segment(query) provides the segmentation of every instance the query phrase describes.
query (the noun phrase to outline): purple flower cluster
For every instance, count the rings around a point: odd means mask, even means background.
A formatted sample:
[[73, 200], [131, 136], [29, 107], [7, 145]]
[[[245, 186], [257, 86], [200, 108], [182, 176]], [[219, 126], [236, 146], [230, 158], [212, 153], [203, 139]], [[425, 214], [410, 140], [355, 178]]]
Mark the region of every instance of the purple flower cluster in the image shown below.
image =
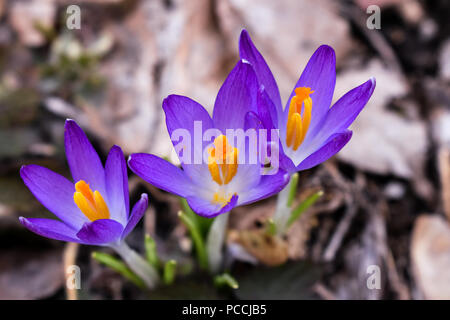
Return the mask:
[[[348, 128], [367, 103], [375, 88], [375, 79], [371, 79], [350, 91], [342, 97], [330, 108], [336, 80], [335, 54], [332, 48], [324, 45], [318, 48], [309, 61], [294, 88], [283, 110], [278, 86], [264, 58], [256, 48], [246, 30], [242, 30], [239, 43], [240, 60], [227, 77], [217, 95], [212, 116], [198, 103], [187, 97], [171, 94], [163, 102], [167, 128], [170, 135], [177, 129], [183, 129], [194, 135], [194, 122], [201, 122], [203, 129], [214, 129], [217, 134], [200, 143], [190, 142], [188, 146], [191, 155], [207, 155], [208, 161], [200, 163], [188, 161], [179, 155], [182, 169], [163, 159], [151, 154], [132, 154], [128, 161], [129, 168], [141, 178], [159, 188], [185, 198], [193, 210], [201, 216], [213, 217], [229, 211], [236, 206], [248, 204], [278, 193], [286, 186], [292, 173], [310, 168], [324, 162], [339, 151], [350, 140], [352, 133]], [[122, 150], [117, 146], [112, 147], [104, 166], [84, 133], [73, 120], [67, 120], [65, 128], [65, 145], [67, 158], [73, 182], [41, 166], [31, 165], [22, 167], [20, 174], [26, 185], [38, 200], [60, 220], [26, 218], [20, 217], [21, 223], [33, 232], [52, 239], [95, 245], [108, 245], [120, 243], [136, 225], [147, 208], [147, 195], [143, 194], [129, 215], [129, 202], [127, 168]], [[245, 148], [245, 141], [238, 143], [227, 136], [226, 129], [245, 130], [250, 128], [272, 130], [278, 130], [280, 169], [274, 174], [267, 175], [260, 169], [266, 165], [260, 158], [254, 163], [240, 163], [237, 159], [239, 155], [249, 156], [249, 148]]]
[[65, 146], [67, 159], [72, 176], [73, 182], [50, 170], [37, 165], [29, 165], [21, 167], [20, 174], [25, 184], [37, 199], [60, 220], [35, 218], [20, 218], [20, 222], [30, 230], [42, 236], [58, 240], [94, 245], [102, 245], [119, 243], [131, 232], [144, 214], [148, 204], [148, 198], [146, 194], [142, 195], [129, 214], [129, 198], [127, 169], [125, 160], [122, 150], [117, 145], [111, 148], [104, 167], [98, 155], [82, 130], [73, 120], [67, 120], [65, 126]]

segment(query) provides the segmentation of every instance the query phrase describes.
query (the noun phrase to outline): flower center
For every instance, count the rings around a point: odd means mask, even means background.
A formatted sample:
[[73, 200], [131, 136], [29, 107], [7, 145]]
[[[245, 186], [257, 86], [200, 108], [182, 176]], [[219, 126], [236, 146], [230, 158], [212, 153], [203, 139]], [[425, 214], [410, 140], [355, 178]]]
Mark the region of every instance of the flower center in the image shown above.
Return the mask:
[[[309, 127], [311, 119], [312, 101], [309, 95], [315, 92], [308, 87], [299, 87], [295, 89], [295, 95], [290, 101], [288, 118], [286, 130], [286, 145], [296, 151], [299, 147], [303, 141], [305, 137]], [[302, 104], [304, 105], [303, 116], [301, 114], [302, 108]]]
[[226, 136], [221, 135], [214, 139], [214, 146], [208, 149], [209, 156], [208, 157], [208, 167], [212, 178], [217, 184], [221, 185], [228, 184], [232, 179], [236, 175], [238, 166], [238, 149], [231, 146], [228, 142]]
[[93, 192], [85, 181], [81, 180], [75, 184], [76, 193], [75, 191], [74, 196], [74, 201], [78, 207], [89, 220], [94, 221], [100, 219], [109, 219], [110, 215], [109, 210], [102, 196], [98, 190]]
[[223, 206], [224, 206], [229, 202], [233, 195], [227, 196], [222, 193], [216, 192], [213, 197], [213, 199], [212, 203], [215, 204], [219, 204]]

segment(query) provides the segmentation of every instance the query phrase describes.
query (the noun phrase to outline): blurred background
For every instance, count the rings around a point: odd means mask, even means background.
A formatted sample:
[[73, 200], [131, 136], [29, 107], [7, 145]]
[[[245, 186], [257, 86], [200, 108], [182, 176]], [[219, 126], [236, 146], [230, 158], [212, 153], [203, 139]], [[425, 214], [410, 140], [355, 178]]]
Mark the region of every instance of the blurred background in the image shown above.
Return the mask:
[[[63, 146], [64, 119], [74, 118], [85, 130], [104, 160], [112, 144], [119, 144], [126, 153], [147, 152], [167, 157], [176, 163], [160, 103], [170, 93], [192, 97], [211, 111], [217, 91], [238, 58], [238, 36], [243, 27], [247, 29], [272, 70], [285, 100], [312, 53], [321, 44], [329, 44], [336, 50], [338, 74], [334, 100], [373, 75], [378, 82], [374, 95], [353, 126], [354, 134], [349, 144], [334, 159], [301, 174], [296, 203], [319, 189], [326, 194], [296, 222], [282, 243], [258, 243], [254, 238], [264, 220], [275, 212], [275, 198], [237, 209], [231, 213], [228, 245], [240, 245], [258, 259], [258, 265], [235, 262], [230, 271], [239, 280], [240, 288], [232, 292], [216, 290], [208, 277], [193, 272], [192, 242], [176, 215], [180, 207], [176, 198], [145, 183], [130, 173], [130, 189], [133, 203], [143, 191], [150, 195], [150, 207], [144, 220], [128, 240], [131, 246], [141, 250], [144, 231], [155, 237], [161, 257], [178, 259], [180, 279], [174, 285], [151, 293], [151, 298], [420, 299], [450, 298], [450, 36], [450, 1], [391, 0], [317, 1], [297, 0], [146, 0], [0, 0], [0, 299], [65, 299], [64, 265], [77, 264], [81, 267], [82, 287], [78, 296], [87, 299], [121, 299], [142, 297], [142, 293], [114, 272], [101, 266], [90, 258], [91, 247], [79, 247], [38, 237], [20, 226], [17, 217], [51, 217], [26, 188], [18, 175], [23, 164], [41, 164], [69, 177]], [[74, 4], [80, 7], [80, 29], [67, 29], [67, 7]], [[369, 29], [367, 7], [374, 4], [380, 7], [380, 29]], [[374, 271], [380, 278], [380, 289], [374, 288], [367, 281]]]

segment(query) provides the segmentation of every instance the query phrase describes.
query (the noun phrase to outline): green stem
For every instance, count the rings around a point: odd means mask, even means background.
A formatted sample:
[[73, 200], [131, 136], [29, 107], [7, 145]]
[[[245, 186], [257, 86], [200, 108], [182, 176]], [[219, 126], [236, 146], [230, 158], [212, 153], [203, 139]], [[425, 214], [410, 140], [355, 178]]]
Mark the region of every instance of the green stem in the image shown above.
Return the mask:
[[291, 207], [296, 194], [298, 183], [299, 178], [299, 174], [298, 173], [294, 173], [291, 177], [290, 179], [289, 188], [289, 193], [287, 202], [287, 206], [290, 207]]
[[155, 268], [151, 265], [133, 250], [129, 248], [127, 244], [123, 241], [119, 244], [111, 246], [121, 257], [134, 273], [136, 273], [144, 282], [146, 286], [150, 289], [154, 288], [159, 282], [159, 277], [158, 273]]
[[266, 224], [266, 228], [265, 230], [267, 234], [271, 236], [275, 236], [276, 234], [276, 226], [273, 220], [274, 219], [270, 219], [272, 218], [268, 219]]
[[222, 251], [225, 238], [226, 230], [228, 222], [229, 212], [220, 215], [215, 218], [209, 231], [206, 244], [210, 271], [213, 273], [217, 273], [222, 265], [223, 255]]
[[174, 260], [170, 260], [165, 263], [163, 276], [164, 282], [167, 286], [168, 285], [172, 284], [175, 278], [176, 268], [176, 261]]
[[92, 257], [100, 263], [103, 264], [119, 273], [124, 277], [132, 282], [141, 289], [145, 289], [145, 284], [142, 279], [139, 278], [130, 268], [126, 266], [126, 264], [109, 254], [100, 252], [93, 252]]
[[217, 275], [214, 279], [214, 284], [218, 287], [227, 286], [233, 289], [237, 289], [239, 288], [239, 284], [238, 283], [230, 274], [226, 273], [223, 274], [219, 275]]
[[311, 195], [296, 207], [292, 212], [292, 213], [289, 218], [287, 224], [287, 228], [289, 228], [302, 214], [305, 211], [310, 207], [323, 195], [323, 191], [319, 191]]
[[208, 259], [203, 238], [200, 233], [200, 231], [194, 221], [186, 214], [182, 211], [179, 211], [178, 215], [186, 227], [189, 231], [194, 244], [197, 256], [198, 262], [201, 268], [204, 269], [208, 269]]
[[205, 238], [208, 231], [214, 219], [210, 219], [208, 218], [202, 217], [194, 213], [194, 212], [190, 207], [186, 199], [181, 197], [179, 199], [182, 210], [193, 222], [196, 227], [199, 231], [203, 239], [204, 238]]
[[145, 243], [146, 258], [149, 264], [153, 266], [155, 269], [159, 269], [161, 264], [157, 254], [156, 243], [154, 239], [148, 234], [146, 234], [145, 236], [144, 245]]
[[275, 225], [276, 233], [277, 235], [281, 235], [285, 232], [288, 220], [290, 216], [291, 210], [290, 206], [288, 206], [290, 197], [292, 197], [292, 194], [296, 188], [296, 183], [299, 179], [291, 179], [284, 189], [278, 194], [277, 199], [276, 211], [273, 217], [273, 221]]

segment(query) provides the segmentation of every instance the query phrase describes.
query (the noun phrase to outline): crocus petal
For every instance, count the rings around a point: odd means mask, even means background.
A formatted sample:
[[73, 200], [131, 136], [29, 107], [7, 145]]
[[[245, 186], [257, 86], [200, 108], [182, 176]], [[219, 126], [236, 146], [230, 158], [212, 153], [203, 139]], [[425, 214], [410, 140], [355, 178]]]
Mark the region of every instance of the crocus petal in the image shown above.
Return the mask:
[[304, 170], [311, 168], [327, 160], [342, 149], [348, 142], [350, 140], [352, 135], [352, 131], [347, 130], [345, 131], [334, 135], [318, 150], [309, 156], [304, 160], [297, 166], [297, 171]]
[[129, 205], [129, 197], [128, 182], [126, 162], [121, 148], [117, 146], [113, 146], [109, 152], [105, 166], [105, 175], [107, 195], [110, 214], [111, 214], [111, 218], [120, 222], [125, 225], [128, 219]]
[[253, 43], [247, 31], [244, 29], [241, 33], [239, 43], [239, 50], [241, 59], [245, 59], [252, 65], [255, 70], [259, 83], [263, 85], [268, 94], [269, 97], [273, 102], [277, 109], [281, 112], [282, 108], [281, 99], [278, 87], [274, 77], [271, 71], [263, 57], [257, 49]]
[[[203, 141], [203, 133], [209, 130], [213, 127], [213, 122], [207, 111], [199, 104], [193, 100], [187, 97], [176, 95], [169, 95], [163, 102], [163, 107], [166, 117], [166, 123], [168, 131], [179, 158], [182, 166], [188, 176], [192, 178], [197, 178], [202, 177], [206, 165], [203, 160], [203, 151], [213, 140], [215, 136], [211, 136], [209, 141]], [[217, 137], [221, 132], [217, 130]]]
[[[175, 137], [173, 134], [175, 130], [184, 129], [190, 134], [191, 158], [190, 163], [194, 163], [194, 152], [200, 153], [200, 159], [202, 159], [203, 146], [210, 142], [202, 142], [202, 132], [213, 127], [213, 122], [209, 114], [205, 108], [195, 101], [187, 97], [178, 95], [169, 95], [163, 102], [163, 109], [165, 113], [167, 129], [171, 138], [179, 139], [179, 137]], [[198, 127], [199, 132], [195, 134], [195, 122], [197, 122]], [[199, 139], [198, 143], [194, 143], [195, 138]], [[179, 141], [173, 141], [175, 146]], [[194, 150], [194, 146], [199, 147]]]
[[257, 110], [258, 114], [267, 130], [274, 129], [278, 126], [278, 115], [277, 108], [274, 103], [270, 98], [267, 92], [264, 88], [260, 88], [258, 92], [257, 99]]
[[65, 124], [65, 145], [66, 155], [72, 176], [75, 182], [82, 180], [89, 184], [92, 190], [98, 190], [101, 194], [105, 194], [105, 173], [100, 158], [83, 131], [73, 120], [67, 120]]
[[[278, 147], [275, 148], [279, 151], [281, 158], [283, 152], [279, 139], [280, 132], [277, 128], [278, 123], [277, 118], [278, 118], [275, 106], [267, 94], [264, 88], [260, 88], [257, 98], [257, 107], [258, 113], [249, 112], [246, 116], [245, 121], [245, 129], [254, 128], [258, 134], [258, 146], [267, 148], [266, 155], [270, 155], [271, 151], [270, 146], [274, 144]], [[267, 141], [260, 141], [260, 139], [265, 137]], [[265, 135], [262, 135], [263, 132], [259, 130], [266, 130]], [[263, 148], [259, 152], [263, 152]]]
[[350, 91], [338, 100], [329, 111], [323, 124], [320, 129], [317, 139], [325, 139], [333, 134], [337, 132], [341, 132], [349, 127], [367, 103], [371, 96], [375, 88], [376, 83], [373, 77], [366, 82]]
[[[280, 150], [279, 154], [280, 158], [280, 160], [279, 162], [280, 168], [284, 170], [290, 174], [297, 172], [297, 169], [294, 163], [291, 158], [284, 154], [284, 150]], [[281, 144], [280, 143], [280, 148], [282, 149], [283, 148]]]
[[258, 84], [255, 72], [252, 66], [247, 62], [240, 60], [230, 73], [220, 89], [216, 98], [213, 114], [213, 120], [215, 127], [222, 131], [225, 135], [227, 129], [242, 129], [244, 126], [244, 118], [248, 111], [256, 111], [256, 97], [258, 86]]
[[128, 164], [132, 171], [144, 180], [157, 187], [166, 191], [173, 193], [182, 197], [186, 197], [192, 194], [192, 182], [182, 170], [169, 162], [154, 155], [141, 153], [133, 154], [129, 157]]
[[173, 131], [180, 128], [187, 129], [192, 135], [194, 131], [194, 121], [198, 121], [202, 122], [202, 129], [210, 129], [213, 125], [211, 117], [205, 108], [195, 101], [187, 97], [179, 95], [169, 95], [163, 102], [163, 107], [166, 117], [166, 122], [169, 135], [172, 135]]
[[37, 234], [48, 238], [63, 241], [81, 243], [84, 242], [77, 238], [76, 234], [76, 230], [70, 227], [61, 221], [49, 219], [35, 218], [28, 218], [20, 217], [19, 220], [21, 224], [31, 231]]
[[248, 191], [240, 195], [240, 201], [239, 205], [243, 205], [258, 201], [271, 196], [280, 192], [286, 185], [289, 181], [289, 174], [282, 170], [278, 170], [277, 174], [271, 175], [263, 175], [258, 185], [254, 187]]
[[[277, 109], [264, 88], [260, 88], [258, 92], [257, 99], [257, 105], [258, 115], [262, 122], [263, 126], [266, 131], [267, 143], [266, 141], [268, 147], [272, 144], [277, 144], [280, 155], [284, 150], [280, 148], [281, 144], [279, 142], [280, 130], [276, 128], [278, 128], [278, 115]], [[276, 136], [272, 136], [275, 129], [276, 131], [277, 129]], [[261, 132], [259, 131], [258, 137], [261, 138]], [[270, 152], [268, 148], [267, 154]]]
[[114, 220], [110, 219], [100, 219], [89, 223], [85, 223], [82, 227], [77, 234], [77, 237], [87, 244], [96, 245], [105, 245], [119, 240], [123, 230], [123, 226], [118, 222]]
[[261, 129], [265, 129], [265, 128], [261, 119], [259, 115], [256, 113], [252, 111], [249, 111], [245, 116], [244, 126], [244, 130], [253, 129], [257, 130]]
[[229, 212], [230, 210], [236, 206], [238, 199], [238, 195], [234, 194], [231, 198], [228, 203], [224, 206], [218, 204], [214, 204], [206, 199], [200, 198], [194, 196], [185, 198], [192, 210], [199, 215], [208, 218], [212, 218], [219, 215], [223, 213]]
[[125, 229], [124, 229], [121, 237], [122, 237], [123, 240], [135, 227], [145, 213], [146, 210], [148, 206], [148, 198], [147, 194], [142, 194], [140, 199], [135, 205], [132, 210], [129, 221], [126, 225]]
[[74, 203], [73, 197], [75, 190], [74, 184], [72, 183], [64, 177], [48, 169], [37, 165], [29, 165], [21, 167], [20, 175], [26, 185], [32, 193], [45, 207], [68, 225], [78, 230], [87, 219]]
[[284, 111], [286, 117], [288, 113], [290, 100], [295, 94], [295, 88], [300, 87], [310, 87], [314, 92], [311, 96], [313, 103], [311, 115], [311, 121], [308, 133], [313, 132], [316, 126], [321, 122], [328, 111], [332, 101], [336, 78], [336, 59], [334, 50], [330, 47], [326, 45], [322, 45], [314, 52], [290, 96]]

